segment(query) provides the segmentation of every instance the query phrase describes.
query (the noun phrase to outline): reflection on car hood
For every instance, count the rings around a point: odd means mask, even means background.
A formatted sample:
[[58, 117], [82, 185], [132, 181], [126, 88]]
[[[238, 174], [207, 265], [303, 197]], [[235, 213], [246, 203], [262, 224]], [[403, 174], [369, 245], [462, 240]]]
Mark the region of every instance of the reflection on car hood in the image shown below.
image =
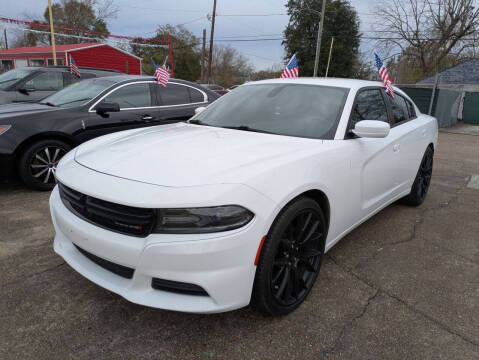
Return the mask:
[[22, 116], [28, 115], [33, 113], [37, 113], [51, 111], [59, 110], [61, 108], [51, 107], [43, 104], [37, 103], [12, 103], [10, 104], [0, 105], [0, 119], [4, 118]]
[[75, 158], [78, 163], [91, 169], [111, 175], [152, 184], [177, 187], [224, 183], [245, 183], [250, 176], [258, 176], [266, 166], [271, 166], [276, 162], [290, 161], [303, 152], [318, 148], [321, 140], [297, 138], [180, 123], [171, 125], [154, 127], [114, 134], [88, 142], [78, 148]]

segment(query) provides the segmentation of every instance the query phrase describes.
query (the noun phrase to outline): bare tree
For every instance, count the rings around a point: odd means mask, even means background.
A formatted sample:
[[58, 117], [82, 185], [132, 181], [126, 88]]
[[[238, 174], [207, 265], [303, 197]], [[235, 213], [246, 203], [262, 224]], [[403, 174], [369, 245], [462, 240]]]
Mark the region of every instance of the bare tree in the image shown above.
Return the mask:
[[241, 55], [238, 51], [230, 46], [216, 45], [215, 44], [213, 53], [212, 70], [212, 81], [222, 86], [229, 87], [235, 84], [243, 83], [252, 71], [252, 69], [245, 57]]
[[414, 62], [420, 70], [422, 76], [428, 75], [437, 70], [446, 59], [452, 55], [456, 58], [463, 57], [478, 45], [477, 33], [479, 28], [479, 10], [476, 6], [476, 0], [384, 0], [382, 6], [378, 6], [376, 27], [381, 44], [385, 49], [400, 48], [403, 56]]

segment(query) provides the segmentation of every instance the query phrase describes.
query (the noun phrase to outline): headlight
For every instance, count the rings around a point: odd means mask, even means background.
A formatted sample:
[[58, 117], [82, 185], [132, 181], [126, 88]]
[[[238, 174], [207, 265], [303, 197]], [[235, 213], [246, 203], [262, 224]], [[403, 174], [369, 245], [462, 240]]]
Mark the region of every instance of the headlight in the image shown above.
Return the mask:
[[239, 228], [249, 223], [254, 216], [252, 212], [238, 205], [230, 205], [226, 206], [197, 208], [169, 209], [159, 209], [157, 212], [157, 219], [155, 228], [153, 229], [153, 233], [173, 233], [190, 234], [219, 232], [231, 230]]
[[11, 125], [0, 125], [0, 135], [4, 134], [7, 131], [11, 128]]

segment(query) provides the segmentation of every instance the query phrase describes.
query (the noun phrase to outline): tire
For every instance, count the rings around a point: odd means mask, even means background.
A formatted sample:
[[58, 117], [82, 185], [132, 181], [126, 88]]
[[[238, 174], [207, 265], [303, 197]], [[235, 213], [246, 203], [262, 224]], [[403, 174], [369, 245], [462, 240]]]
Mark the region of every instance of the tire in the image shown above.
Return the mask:
[[251, 304], [255, 309], [266, 314], [274, 316], [286, 315], [299, 307], [309, 294], [319, 273], [324, 253], [327, 227], [324, 215], [320, 207], [314, 200], [304, 197], [300, 197], [286, 206], [276, 218], [264, 242], [261, 252], [254, 283]]
[[417, 207], [423, 203], [426, 197], [429, 188], [432, 175], [433, 163], [433, 157], [434, 153], [432, 148], [428, 147], [423, 157], [410, 193], [405, 197], [399, 200], [401, 203], [409, 206], [413, 206]]
[[56, 183], [55, 174], [56, 167], [59, 161], [72, 147], [65, 142], [53, 139], [45, 139], [31, 144], [22, 154], [19, 159], [18, 166], [18, 170], [20, 177], [26, 186], [36, 190], [47, 191], [52, 190]]

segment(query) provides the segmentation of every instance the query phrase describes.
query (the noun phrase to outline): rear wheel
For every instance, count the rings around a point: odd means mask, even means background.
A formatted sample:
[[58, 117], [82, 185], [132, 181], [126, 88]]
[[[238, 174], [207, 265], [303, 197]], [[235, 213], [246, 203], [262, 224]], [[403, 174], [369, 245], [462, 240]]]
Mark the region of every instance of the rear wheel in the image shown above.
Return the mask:
[[431, 147], [428, 147], [424, 155], [420, 166], [411, 190], [410, 194], [400, 200], [400, 202], [406, 205], [413, 206], [417, 206], [421, 205], [424, 201], [426, 197], [430, 184], [432, 175], [433, 165], [433, 157], [434, 153]]
[[298, 198], [284, 209], [278, 216], [268, 234], [262, 249], [259, 263], [256, 272], [252, 298], [252, 306], [262, 312], [275, 316], [288, 314], [300, 306], [310, 292], [318, 275], [322, 261], [325, 247], [326, 225], [325, 218], [320, 207], [314, 200], [307, 198]]
[[18, 163], [19, 169], [19, 174], [23, 182], [30, 188], [38, 190], [52, 190], [56, 183], [55, 172], [59, 161], [72, 147], [62, 141], [51, 139], [49, 140], [41, 140], [29, 146], [24, 152], [20, 158]]

